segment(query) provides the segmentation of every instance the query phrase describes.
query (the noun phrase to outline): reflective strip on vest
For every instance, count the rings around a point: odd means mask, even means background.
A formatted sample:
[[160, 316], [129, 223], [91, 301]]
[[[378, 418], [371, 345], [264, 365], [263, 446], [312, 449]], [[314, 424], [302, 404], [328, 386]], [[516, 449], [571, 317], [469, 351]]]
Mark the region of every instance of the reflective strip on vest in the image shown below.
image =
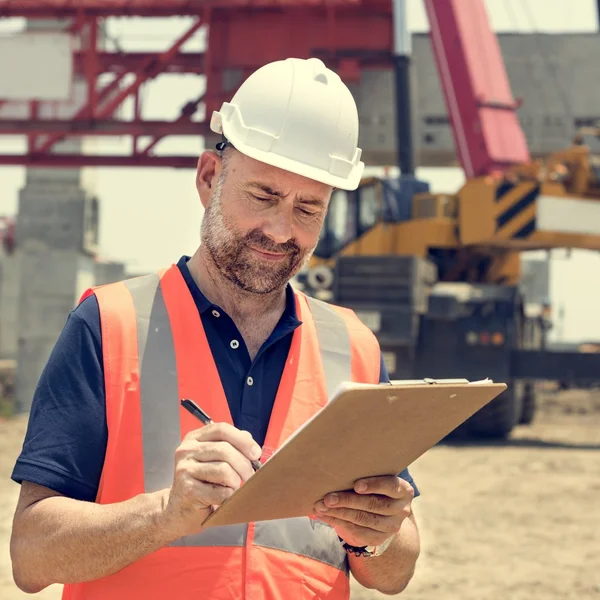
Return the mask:
[[315, 324], [327, 386], [328, 402], [332, 399], [337, 387], [341, 382], [352, 381], [351, 341], [350, 336], [343, 318], [329, 305], [316, 299], [307, 296], [308, 301]]
[[257, 522], [255, 526], [254, 541], [255, 545], [290, 552], [317, 560], [330, 565], [340, 570], [347, 570], [346, 562], [347, 558], [346, 553], [340, 543], [336, 531], [322, 522], [303, 517], [271, 521]]
[[[167, 310], [157, 273], [124, 282], [132, 296], [136, 313], [140, 376], [140, 391], [145, 492], [149, 493], [170, 487], [173, 481], [174, 469], [173, 449], [180, 445], [180, 421], [176, 403], [166, 403], [164, 399], [177, 397], [178, 392], [175, 350]], [[235, 525], [221, 528], [217, 531], [209, 529], [193, 536], [187, 536], [172, 542], [170, 546], [244, 546], [248, 525]]]
[[[168, 398], [177, 397], [178, 389], [175, 349], [168, 315], [158, 275], [153, 274], [124, 282], [132, 297], [136, 315], [140, 377], [140, 390], [145, 492], [149, 493], [172, 486], [174, 472], [173, 450], [180, 445], [180, 417], [177, 403], [164, 401]], [[304, 517], [255, 523], [254, 545], [290, 552], [313, 559], [347, 571], [347, 557], [334, 530], [322, 523]], [[349, 334], [343, 318], [325, 303], [309, 298], [310, 306], [316, 327], [329, 399], [341, 381], [351, 381], [351, 347]], [[198, 534], [175, 540], [170, 546], [189, 547], [244, 547], [248, 529], [247, 523], [206, 529]]]

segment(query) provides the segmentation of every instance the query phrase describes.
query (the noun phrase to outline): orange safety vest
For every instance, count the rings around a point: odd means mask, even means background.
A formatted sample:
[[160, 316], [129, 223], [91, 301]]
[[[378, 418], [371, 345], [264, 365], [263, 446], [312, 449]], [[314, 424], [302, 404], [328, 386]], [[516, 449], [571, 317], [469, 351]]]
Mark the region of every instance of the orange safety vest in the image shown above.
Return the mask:
[[[115, 503], [172, 486], [175, 450], [189, 430], [198, 429], [198, 421], [178, 404], [180, 398], [195, 398], [214, 420], [232, 423], [229, 407], [196, 305], [178, 268], [174, 265], [161, 272], [88, 290], [81, 299], [95, 293], [99, 304], [105, 377], [108, 443], [96, 502], [103, 504]], [[346, 554], [334, 530], [321, 522], [305, 517], [212, 528], [179, 540], [131, 564], [115, 574], [91, 582], [65, 585], [63, 600], [234, 600], [283, 600], [316, 598], [349, 599], [349, 568]], [[301, 325], [295, 330], [266, 435], [263, 460], [267, 459], [296, 429], [327, 403], [337, 385], [344, 380], [378, 383], [380, 372], [379, 342], [349, 309], [334, 307], [296, 292], [296, 305]]]

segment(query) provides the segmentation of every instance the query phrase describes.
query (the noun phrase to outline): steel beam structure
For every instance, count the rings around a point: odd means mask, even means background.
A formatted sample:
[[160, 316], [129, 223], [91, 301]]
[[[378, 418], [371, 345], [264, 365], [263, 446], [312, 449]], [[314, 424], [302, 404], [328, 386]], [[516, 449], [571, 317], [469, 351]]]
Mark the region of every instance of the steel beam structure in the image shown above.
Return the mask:
[[364, 0], [0, 0], [0, 17], [22, 17], [40, 19], [62, 19], [75, 18], [82, 15], [97, 17], [126, 16], [155, 17], [190, 16], [200, 16], [208, 8], [232, 9], [249, 8], [266, 8], [285, 9], [291, 7], [327, 7], [365, 4]]
[[[87, 105], [78, 112], [74, 119], [86, 117], [102, 119], [113, 115], [116, 110], [129, 95], [136, 94], [143, 83], [159, 74], [162, 70], [163, 65], [168, 64], [171, 58], [178, 53], [182, 45], [186, 42], [198, 31], [202, 24], [202, 19], [198, 19], [187, 32], [176, 41], [169, 50], [163, 53], [155, 60], [147, 60], [136, 74], [134, 82], [124, 89], [119, 90], [116, 96], [107, 99], [105, 104], [99, 107], [97, 105], [99, 95], [95, 87], [97, 74], [94, 70], [95, 45], [89, 48], [89, 64], [85, 75], [88, 80], [89, 92]], [[35, 150], [41, 154], [48, 152], [56, 142], [60, 141], [67, 136], [58, 134], [43, 142], [44, 143]], [[92, 21], [91, 30], [96, 31], [95, 21]]]
[[[393, 32], [390, 0], [207, 0], [0, 0], [0, 17], [71, 19], [68, 30], [74, 37], [73, 70], [85, 82], [86, 94], [84, 102], [70, 119], [48, 118], [42, 102], [29, 102], [27, 113], [10, 111], [10, 103], [0, 101], [0, 135], [24, 135], [28, 142], [27, 151], [19, 161], [17, 155], [0, 155], [0, 165], [14, 164], [48, 166], [139, 165], [188, 167], [196, 164], [197, 157], [153, 156], [157, 143], [167, 135], [210, 136], [209, 123], [193, 120], [202, 103], [207, 120], [231, 96], [246, 77], [265, 63], [293, 56], [304, 58], [319, 57], [348, 83], [359, 81], [364, 69], [392, 69]], [[129, 16], [155, 17], [194, 16], [192, 26], [165, 52], [106, 52], [98, 47], [97, 34], [101, 18]], [[165, 73], [189, 73], [206, 76], [206, 90], [202, 97], [190, 100], [181, 108], [180, 116], [172, 122], [144, 120], [139, 91], [143, 85]], [[131, 156], [53, 156], [54, 145], [69, 136], [132, 136]], [[205, 52], [182, 53], [182, 46], [204, 26], [208, 28], [207, 45]], [[125, 100], [134, 99], [134, 118], [130, 121], [119, 120], [116, 113]], [[98, 79], [101, 74], [112, 74], [110, 82], [100, 87]], [[140, 148], [139, 136], [152, 136], [151, 142]]]
[[145, 120], [132, 120], [104, 119], [100, 120], [80, 119], [67, 121], [60, 119], [0, 120], [0, 135], [34, 135], [32, 136], [55, 134], [74, 136], [165, 136], [169, 135], [188, 136], [206, 135], [209, 131], [206, 122], [196, 122], [181, 117], [175, 121]]
[[0, 155], [0, 165], [11, 166], [42, 167], [77, 168], [84, 166], [111, 167], [161, 167], [193, 169], [197, 166], [198, 158], [194, 156], [158, 156], [141, 154], [135, 155], [92, 155], [66, 154], [62, 154], [24, 155], [14, 155], [4, 154]]
[[[79, 50], [73, 56], [75, 72], [86, 80], [87, 95], [84, 104], [71, 119], [39, 119], [40, 101], [28, 102], [29, 119], [1, 118], [3, 108], [11, 104], [0, 100], [0, 135], [27, 135], [27, 153], [19, 161], [16, 156], [0, 154], [0, 165], [48, 166], [69, 167], [100, 165], [111, 165], [194, 166], [196, 158], [187, 162], [184, 157], [168, 157], [157, 160], [149, 155], [149, 150], [155, 147], [159, 140], [168, 135], [205, 135], [208, 130], [205, 124], [191, 121], [200, 104], [200, 99], [190, 101], [182, 107], [180, 117], [175, 121], [157, 121], [143, 120], [140, 116], [139, 88], [145, 83], [163, 73], [174, 72], [188, 72], [201, 74], [203, 69], [203, 54], [197, 53], [186, 55], [179, 50], [204, 24], [199, 17], [184, 34], [177, 39], [167, 51], [160, 53], [115, 53], [99, 52], [97, 38], [98, 24], [97, 19], [88, 17], [74, 21], [71, 31], [77, 38]], [[133, 136], [134, 151], [131, 156], [115, 157], [98, 157], [85, 155], [69, 157], [64, 155], [58, 160], [51, 152], [55, 144], [69, 136]], [[136, 112], [135, 119], [131, 121], [114, 119], [115, 113], [125, 100], [131, 97], [135, 98]], [[113, 79], [101, 89], [98, 85], [98, 76], [106, 71], [114, 74]], [[138, 156], [138, 136], [150, 136], [154, 138]], [[133, 82], [124, 87], [123, 82], [128, 74], [134, 74]]]
[[[139, 72], [148, 61], [155, 62], [159, 59], [161, 53], [135, 52], [96, 52], [96, 74], [128, 72]], [[163, 73], [192, 74], [204, 74], [204, 53], [189, 53], [178, 53], [172, 57], [168, 63], [164, 65]], [[80, 75], [85, 73], [85, 61], [86, 53], [78, 50], [74, 55], [74, 71]]]

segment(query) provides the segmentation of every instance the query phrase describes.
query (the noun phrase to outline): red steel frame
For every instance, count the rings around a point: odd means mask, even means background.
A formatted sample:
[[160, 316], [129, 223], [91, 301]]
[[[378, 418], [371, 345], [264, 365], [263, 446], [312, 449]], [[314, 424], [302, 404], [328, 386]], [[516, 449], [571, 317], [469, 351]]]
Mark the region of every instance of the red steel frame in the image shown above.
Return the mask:
[[[101, 165], [195, 167], [197, 156], [158, 156], [151, 153], [162, 138], [170, 134], [196, 136], [209, 135], [208, 123], [192, 120], [202, 102], [207, 120], [249, 74], [266, 63], [291, 56], [303, 58], [318, 56], [347, 82], [359, 80], [362, 69], [392, 67], [393, 33], [392, 0], [0, 0], [0, 16], [18, 16], [32, 18], [70, 19], [72, 34], [80, 37], [79, 51], [74, 53], [74, 70], [87, 81], [87, 103], [70, 121], [38, 119], [39, 104], [31, 101], [29, 120], [0, 119], [0, 135], [19, 134], [28, 136], [28, 152], [24, 155], [0, 155], [0, 164], [63, 166]], [[521, 129], [497, 39], [488, 22], [483, 0], [425, 0], [435, 57], [460, 162], [468, 178], [504, 170], [508, 166], [530, 161], [525, 135]], [[113, 53], [99, 51], [97, 41], [98, 19], [113, 16], [142, 16], [146, 17], [193, 16], [193, 25], [163, 53]], [[206, 76], [205, 96], [186, 102], [175, 122], [143, 120], [138, 95], [141, 86], [161, 73], [200, 73]], [[68, 136], [131, 135], [133, 142], [130, 156], [100, 156], [51, 154], [54, 144]], [[204, 25], [208, 27], [207, 50], [203, 53], [183, 53], [180, 48]], [[115, 111], [127, 97], [135, 97], [135, 119], [128, 121], [115, 119]], [[107, 72], [115, 75], [110, 83], [99, 89], [97, 76]], [[137, 140], [141, 135], [154, 138], [146, 147], [140, 148]], [[135, 73], [134, 81], [124, 88], [122, 83], [126, 73]]]
[[[75, 72], [87, 82], [86, 103], [71, 120], [41, 119], [37, 115], [39, 102], [29, 102], [29, 120], [0, 119], [0, 135], [27, 135], [28, 151], [22, 155], [0, 154], [0, 165], [75, 167], [90, 166], [161, 166], [181, 168], [195, 168], [197, 156], [158, 156], [152, 152], [159, 141], [167, 135], [203, 136], [209, 133], [208, 123], [192, 120], [202, 102], [207, 120], [223, 101], [229, 99], [241, 81], [265, 63], [290, 56], [305, 58], [318, 55], [346, 81], [355, 81], [364, 68], [390, 68], [393, 38], [390, 0], [222, 0], [218, 2], [197, 0], [0, 0], [0, 17], [25, 17], [33, 19], [70, 19], [72, 35], [79, 37], [79, 49], [73, 56]], [[97, 46], [98, 19], [113, 16], [140, 16], [147, 17], [194, 16], [192, 26], [164, 52], [140, 53], [103, 52]], [[163, 73], [195, 73], [206, 76], [205, 96], [186, 102], [175, 122], [142, 119], [138, 93], [141, 86]], [[88, 136], [132, 135], [132, 153], [126, 156], [74, 155], [51, 152], [55, 144], [68, 136]], [[203, 53], [183, 53], [180, 48], [203, 26], [208, 26], [207, 50]], [[115, 118], [116, 109], [129, 97], [135, 98], [136, 113], [133, 120], [126, 121]], [[98, 85], [98, 76], [104, 73], [113, 73], [112, 81], [103, 87]], [[154, 139], [141, 149], [138, 137], [144, 135]], [[134, 81], [124, 88], [123, 81], [128, 72], [135, 75]]]

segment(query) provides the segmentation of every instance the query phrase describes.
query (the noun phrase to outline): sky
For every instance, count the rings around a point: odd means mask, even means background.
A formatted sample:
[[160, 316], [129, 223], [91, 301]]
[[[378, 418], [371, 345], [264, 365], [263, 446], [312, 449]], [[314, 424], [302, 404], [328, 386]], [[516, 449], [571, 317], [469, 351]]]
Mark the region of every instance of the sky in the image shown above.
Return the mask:
[[[183, 254], [192, 254], [198, 245], [202, 211], [195, 189], [193, 170], [134, 168], [96, 168], [83, 170], [84, 183], [100, 200], [100, 247], [103, 258], [125, 262], [130, 272], [141, 272], [156, 269], [174, 262]], [[561, 309], [565, 317], [551, 337], [567, 341], [600, 338], [600, 319], [597, 314], [600, 303], [600, 254], [574, 250], [570, 255], [560, 250], [553, 253], [551, 275], [551, 292], [555, 314]], [[485, 0], [492, 26], [496, 31], [583, 32], [598, 31], [595, 0]], [[133, 51], [165, 49], [184, 31], [189, 21], [183, 18], [149, 19], [110, 19], [108, 27], [109, 36], [118, 39], [122, 48]], [[144, 88], [144, 115], [148, 118], [169, 119], [178, 117], [180, 106], [203, 91], [203, 78], [191, 75], [164, 75]], [[25, 168], [0, 166], [0, 214], [16, 214], [19, 189], [24, 186]], [[460, 169], [422, 168], [417, 170], [417, 176], [428, 181], [433, 192], [456, 192], [465, 180]], [[156, 153], [198, 154], [204, 149], [201, 140], [174, 137], [161, 142]], [[417, 32], [429, 30], [422, 0], [407, 0], [409, 30]], [[86, 140], [86, 146], [94, 146], [94, 152], [110, 154], [128, 152], [129, 142], [115, 139]], [[18, 153], [24, 150], [24, 140], [1, 136], [0, 153]], [[18, 19], [0, 20], [0, 36], [22, 29], [23, 21]], [[184, 50], [202, 50], [204, 38], [199, 34], [185, 45]], [[130, 118], [131, 106], [125, 105], [121, 117]]]

